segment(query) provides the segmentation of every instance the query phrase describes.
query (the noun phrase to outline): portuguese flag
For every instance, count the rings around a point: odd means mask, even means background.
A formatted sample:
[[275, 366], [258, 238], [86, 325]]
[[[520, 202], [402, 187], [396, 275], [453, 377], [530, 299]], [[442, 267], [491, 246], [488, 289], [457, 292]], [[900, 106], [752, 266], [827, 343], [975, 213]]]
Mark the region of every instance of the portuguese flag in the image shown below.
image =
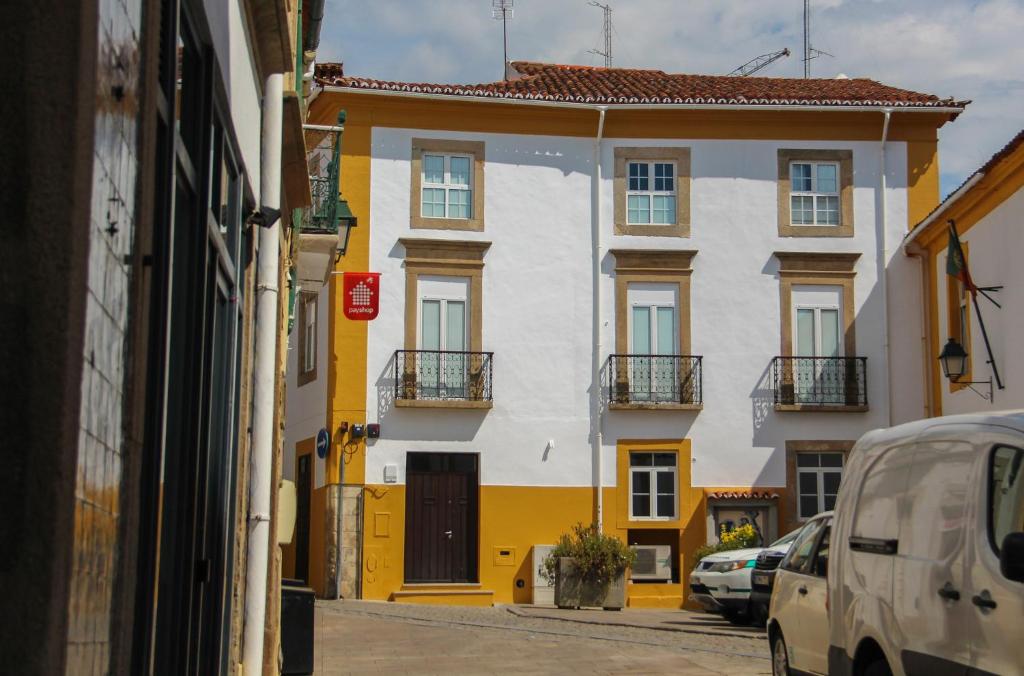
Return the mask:
[[966, 260], [955, 227], [954, 223], [951, 219], [948, 224], [949, 226], [949, 237], [947, 253], [947, 274], [956, 278], [961, 281], [965, 289], [971, 292], [972, 296], [976, 296], [978, 289], [973, 282], [968, 269]]

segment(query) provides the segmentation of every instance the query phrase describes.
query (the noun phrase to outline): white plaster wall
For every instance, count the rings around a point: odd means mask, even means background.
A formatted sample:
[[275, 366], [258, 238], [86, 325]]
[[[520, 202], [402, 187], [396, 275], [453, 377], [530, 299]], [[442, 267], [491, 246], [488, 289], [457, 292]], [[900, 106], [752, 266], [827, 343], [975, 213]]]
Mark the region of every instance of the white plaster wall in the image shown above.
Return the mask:
[[[367, 483], [381, 482], [384, 463], [398, 463], [401, 480], [407, 451], [460, 451], [481, 453], [481, 482], [486, 484], [587, 486], [592, 483], [589, 411], [591, 342], [590, 139], [389, 129], [374, 129], [371, 168], [371, 270], [382, 272], [382, 312], [369, 326], [368, 422], [381, 422], [383, 436], [367, 449]], [[604, 485], [615, 485], [615, 444], [619, 438], [691, 438], [694, 485], [785, 485], [784, 447], [786, 439], [856, 439], [866, 430], [888, 424], [883, 352], [883, 311], [877, 279], [876, 199], [879, 182], [879, 144], [870, 142], [648, 141], [609, 139], [603, 145], [602, 227], [604, 248], [695, 249], [691, 315], [693, 352], [704, 356], [704, 410], [700, 412], [610, 411], [603, 416]], [[494, 408], [488, 412], [393, 408], [393, 354], [403, 346], [404, 298], [403, 247], [396, 241], [401, 237], [492, 241], [483, 271], [483, 351], [494, 351]], [[862, 252], [856, 267], [855, 297], [858, 356], [868, 356], [869, 413], [775, 413], [768, 382], [771, 359], [780, 352], [778, 263], [772, 254], [776, 250]], [[613, 236], [613, 145], [689, 146], [692, 150], [691, 237], [687, 239]], [[410, 147], [412, 137], [483, 140], [486, 145], [485, 233], [409, 229]], [[849, 238], [780, 238], [777, 233], [777, 148], [850, 148], [854, 156], [855, 237]], [[896, 251], [907, 226], [905, 144], [889, 143], [887, 154], [889, 256]], [[614, 256], [602, 253], [602, 362], [614, 348]]]
[[[301, 331], [297, 320], [288, 337], [286, 380], [286, 419], [282, 451], [282, 477], [289, 480], [295, 480], [295, 447], [298, 442], [316, 436], [319, 430], [327, 425], [327, 403], [328, 370], [333, 354], [328, 342], [330, 295], [328, 287], [324, 287], [317, 296], [317, 378], [300, 387], [296, 384], [299, 372], [298, 355], [298, 343]], [[326, 460], [315, 457], [314, 466], [314, 488], [325, 486]]]
[[[968, 262], [973, 280], [979, 286], [1004, 286], [1003, 290], [992, 295], [1003, 307], [998, 308], [979, 295], [978, 302], [984, 319], [992, 349], [1005, 389], [996, 389], [993, 378], [994, 402], [986, 401], [970, 390], [965, 388], [951, 394], [947, 380], [941, 383], [943, 415], [1024, 408], [1024, 356], [1019, 346], [1024, 332], [1024, 268], [1018, 259], [1024, 248], [1024, 190], [1018, 190], [961, 236], [961, 241], [968, 245]], [[970, 309], [972, 381], [987, 380], [993, 375], [973, 304]], [[946, 253], [943, 249], [936, 257], [937, 275], [935, 282], [939, 313], [939, 342], [942, 346], [947, 340], [947, 304]], [[978, 390], [987, 393], [987, 385], [975, 385]]]

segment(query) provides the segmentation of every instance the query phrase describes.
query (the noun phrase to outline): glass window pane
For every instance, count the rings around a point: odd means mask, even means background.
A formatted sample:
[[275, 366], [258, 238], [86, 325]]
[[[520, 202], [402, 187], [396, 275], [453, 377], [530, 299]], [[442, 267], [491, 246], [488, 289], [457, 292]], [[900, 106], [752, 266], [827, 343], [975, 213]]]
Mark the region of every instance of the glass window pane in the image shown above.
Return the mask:
[[807, 196], [791, 196], [791, 219], [793, 224], [813, 224], [813, 197]]
[[658, 495], [656, 499], [657, 516], [662, 517], [674, 517], [675, 513], [675, 495]]
[[629, 223], [639, 223], [643, 224], [650, 223], [650, 197], [647, 195], [628, 195], [627, 208], [628, 211], [627, 218]]
[[817, 167], [817, 187], [816, 191], [820, 193], [833, 193], [837, 192], [837, 167], [833, 164], [819, 164]]
[[633, 471], [633, 482], [632, 486], [634, 494], [650, 494], [650, 473], [645, 470], [641, 471]]
[[634, 495], [632, 499], [633, 507], [632, 513], [634, 517], [650, 517], [650, 499], [648, 495]]
[[629, 190], [634, 191], [644, 191], [649, 190], [648, 165], [645, 163], [630, 162], [629, 165]]
[[658, 191], [674, 191], [674, 165], [667, 163], [657, 163], [655, 166], [655, 184], [654, 189]]
[[429, 350], [436, 350], [440, 349], [440, 302], [432, 300], [423, 300], [421, 307], [421, 338], [420, 349]]
[[657, 342], [656, 349], [651, 353], [665, 355], [672, 355], [676, 353], [675, 336], [675, 310], [671, 307], [660, 307], [656, 309], [657, 331]]
[[653, 465], [661, 467], [676, 467], [676, 453], [655, 453], [653, 456]]
[[[822, 522], [819, 520], [808, 524], [802, 529], [782, 562], [781, 567], [790, 570], [798, 570], [810, 556], [814, 545], [814, 541], [821, 527]], [[805, 517], [813, 516], [813, 514], [804, 514], [801, 503], [801, 517]]]
[[449, 161], [450, 163], [450, 179], [449, 183], [452, 185], [464, 186], [468, 186], [470, 181], [470, 160], [466, 157], [451, 157]]
[[470, 209], [470, 198], [471, 192], [467, 190], [451, 189], [447, 191], [448, 195], [448, 218], [469, 218], [471, 214]]
[[820, 463], [822, 467], [843, 467], [843, 453], [822, 453], [818, 454], [820, 459]]
[[425, 183], [444, 184], [444, 157], [437, 155], [422, 155], [423, 180]]
[[819, 467], [819, 453], [797, 453], [796, 458], [797, 467]]
[[790, 167], [791, 191], [796, 192], [808, 192], [812, 190], [811, 171], [811, 164], [793, 163]]
[[819, 196], [814, 199], [817, 206], [815, 216], [818, 224], [831, 225], [839, 225], [839, 198], [836, 196]]
[[675, 473], [668, 471], [659, 471], [657, 474], [656, 484], [658, 493], [664, 495], [674, 495], [675, 489]]
[[801, 496], [799, 501], [800, 507], [800, 518], [809, 518], [818, 513], [818, 500], [817, 496]]
[[823, 511], [828, 511], [834, 509], [837, 495], [832, 495], [826, 494], [823, 498]]
[[838, 493], [841, 480], [841, 472], [825, 472], [823, 475], [824, 493], [828, 495], [834, 495]]
[[422, 191], [422, 213], [424, 217], [436, 217], [443, 218], [445, 215], [445, 189], [425, 188]]
[[630, 351], [633, 354], [651, 354], [650, 315], [651, 308], [644, 306], [634, 306], [632, 316], [633, 321], [632, 334], [632, 347]]
[[674, 224], [676, 207], [675, 204], [675, 197], [670, 195], [655, 195], [653, 198], [653, 213], [651, 221], [656, 224]]
[[1007, 534], [1024, 530], [1024, 451], [1012, 447], [1002, 446], [995, 449], [990, 462], [990, 493], [991, 497], [989, 525], [990, 524], [992, 540], [998, 550], [1001, 546]]
[[654, 454], [648, 453], [632, 452], [630, 455], [630, 462], [631, 466], [652, 466]]
[[448, 301], [446, 304], [446, 343], [444, 349], [452, 351], [464, 351], [466, 348], [466, 338], [465, 303], [461, 301]]
[[802, 495], [817, 495], [818, 485], [817, 478], [817, 474], [813, 472], [799, 472], [799, 493]]
[[797, 327], [796, 356], [815, 356], [814, 333], [814, 310], [806, 308], [797, 308]]
[[820, 309], [821, 335], [821, 354], [818, 356], [831, 357], [839, 356], [839, 313], [837, 309]]

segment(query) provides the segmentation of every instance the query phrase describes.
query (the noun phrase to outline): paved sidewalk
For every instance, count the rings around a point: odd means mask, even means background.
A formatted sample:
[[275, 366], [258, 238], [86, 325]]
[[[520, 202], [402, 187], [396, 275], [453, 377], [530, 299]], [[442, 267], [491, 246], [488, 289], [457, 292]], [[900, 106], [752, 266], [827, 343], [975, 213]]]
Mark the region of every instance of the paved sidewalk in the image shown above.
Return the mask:
[[707, 613], [682, 610], [655, 610], [625, 609], [621, 611], [606, 611], [595, 608], [572, 610], [562, 609], [552, 606], [518, 605], [503, 606], [508, 611], [517, 616], [609, 626], [633, 627], [663, 631], [672, 631], [743, 638], [767, 638], [763, 627], [733, 625], [720, 616]]
[[[512, 607], [479, 608], [358, 601], [318, 601], [316, 611], [316, 673], [323, 675], [373, 673], [446, 674], [565, 673], [596, 674], [645, 673], [770, 675], [767, 643], [761, 636], [687, 631], [671, 627], [671, 621], [687, 622], [694, 613], [659, 611], [627, 611], [603, 614], [628, 619], [623, 624], [581, 616], [596, 611], [558, 611], [551, 609]], [[551, 618], [561, 612], [580, 614], [583, 621]], [[552, 617], [534, 616], [529, 613], [551, 613]]]

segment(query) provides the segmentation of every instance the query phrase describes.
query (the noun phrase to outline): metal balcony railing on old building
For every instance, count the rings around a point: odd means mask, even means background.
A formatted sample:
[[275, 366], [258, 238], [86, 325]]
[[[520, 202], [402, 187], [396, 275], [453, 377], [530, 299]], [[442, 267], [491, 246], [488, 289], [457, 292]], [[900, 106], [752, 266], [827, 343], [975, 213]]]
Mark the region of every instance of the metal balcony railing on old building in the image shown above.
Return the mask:
[[609, 403], [611, 408], [697, 408], [703, 405], [702, 392], [703, 377], [701, 356], [685, 355], [661, 355], [611, 354], [606, 367], [609, 392]]
[[774, 402], [777, 409], [786, 410], [813, 410], [817, 408], [860, 410], [867, 410], [866, 357], [786, 357], [780, 356], [773, 359], [771, 373]]
[[394, 360], [395, 402], [492, 402], [492, 385], [493, 353], [427, 350], [396, 350]]

